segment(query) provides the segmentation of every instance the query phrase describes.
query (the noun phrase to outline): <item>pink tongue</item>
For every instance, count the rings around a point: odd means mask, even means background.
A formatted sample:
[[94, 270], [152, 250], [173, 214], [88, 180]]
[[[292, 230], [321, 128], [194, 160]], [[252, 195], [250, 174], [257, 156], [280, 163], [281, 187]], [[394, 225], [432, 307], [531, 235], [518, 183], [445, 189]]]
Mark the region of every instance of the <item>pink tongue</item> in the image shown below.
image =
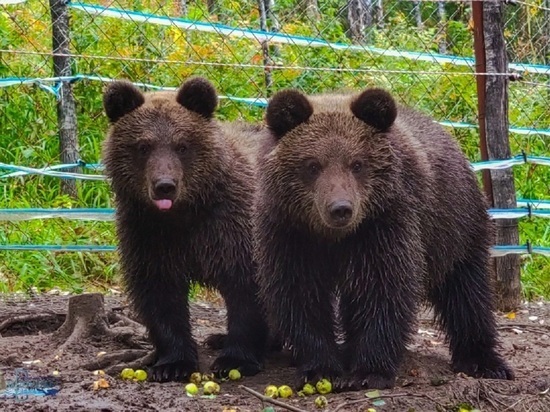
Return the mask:
[[171, 208], [172, 206], [172, 201], [168, 199], [161, 199], [159, 200], [155, 200], [155, 203], [160, 210], [167, 210]]

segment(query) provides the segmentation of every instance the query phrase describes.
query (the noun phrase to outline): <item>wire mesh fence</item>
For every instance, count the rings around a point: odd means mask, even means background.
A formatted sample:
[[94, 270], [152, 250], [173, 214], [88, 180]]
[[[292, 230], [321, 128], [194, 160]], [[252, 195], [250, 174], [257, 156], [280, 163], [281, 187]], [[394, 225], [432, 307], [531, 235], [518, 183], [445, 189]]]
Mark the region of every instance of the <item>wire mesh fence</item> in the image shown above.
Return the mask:
[[[2, 251], [0, 274], [9, 289], [31, 284], [46, 288], [52, 269], [69, 286], [82, 277], [104, 284], [110, 283], [117, 267], [116, 254], [83, 252], [63, 254], [35, 251], [67, 245], [106, 247], [116, 245], [112, 222], [100, 221], [101, 212], [90, 210], [91, 215], [45, 219], [50, 212], [26, 210], [30, 208], [111, 208], [111, 194], [104, 180], [65, 179], [34, 174], [20, 166], [35, 168], [66, 166], [56, 171], [91, 176], [100, 174], [100, 148], [107, 126], [101, 103], [101, 92], [105, 82], [125, 77], [146, 89], [175, 88], [191, 75], [206, 76], [216, 87], [220, 96], [219, 119], [261, 120], [266, 101], [274, 91], [291, 87], [311, 93], [379, 86], [390, 90], [398, 100], [431, 115], [451, 130], [472, 163], [480, 159], [472, 1], [327, 0], [208, 0], [204, 1], [118, 0], [92, 0], [88, 3], [59, 0], [0, 0], [0, 161], [3, 165], [0, 234], [0, 243], [4, 249], [36, 249], [31, 251]], [[504, 7], [504, 34], [509, 62], [507, 71], [492, 74], [508, 78], [510, 139], [511, 153], [550, 157], [550, 0], [508, 1]], [[543, 211], [550, 197], [550, 170], [543, 162], [513, 166], [518, 197], [533, 200]], [[544, 253], [550, 244], [549, 220], [530, 211], [520, 226], [520, 245], [531, 242]], [[549, 259], [531, 257], [524, 261], [524, 273], [550, 278]], [[74, 95], [74, 126], [66, 112], [67, 93]], [[70, 134], [73, 127], [76, 141], [60, 143], [60, 135]], [[535, 280], [529, 292], [545, 293]], [[16, 209], [17, 217], [6, 209]]]

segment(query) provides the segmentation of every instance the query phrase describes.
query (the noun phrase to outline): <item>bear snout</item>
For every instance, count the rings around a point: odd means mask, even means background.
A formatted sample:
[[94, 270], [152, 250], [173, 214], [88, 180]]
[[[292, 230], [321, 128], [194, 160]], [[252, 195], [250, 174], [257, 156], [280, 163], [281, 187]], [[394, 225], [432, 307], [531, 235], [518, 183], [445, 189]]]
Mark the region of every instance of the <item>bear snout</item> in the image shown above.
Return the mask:
[[156, 206], [161, 210], [168, 210], [172, 207], [173, 203], [177, 196], [177, 186], [175, 181], [171, 178], [160, 178], [153, 183], [153, 193], [152, 199]]
[[350, 222], [353, 216], [353, 207], [352, 203], [348, 200], [338, 200], [329, 204], [327, 209], [330, 220], [333, 226], [338, 227], [343, 227], [347, 226]]

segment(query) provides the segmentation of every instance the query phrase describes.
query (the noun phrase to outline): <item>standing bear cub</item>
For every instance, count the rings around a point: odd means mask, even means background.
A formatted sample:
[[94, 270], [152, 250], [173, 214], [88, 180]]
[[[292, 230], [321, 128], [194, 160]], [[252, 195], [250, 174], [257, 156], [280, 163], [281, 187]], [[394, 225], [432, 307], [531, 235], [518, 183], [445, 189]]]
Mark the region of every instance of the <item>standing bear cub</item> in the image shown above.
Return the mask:
[[[256, 202], [255, 233], [260, 292], [279, 333], [291, 344], [298, 369], [298, 385], [324, 377], [335, 379], [341, 388], [389, 388], [395, 385], [396, 374], [415, 329], [415, 314], [423, 296], [434, 306], [437, 319], [446, 332], [454, 369], [476, 377], [513, 379], [513, 372], [497, 352], [497, 339], [488, 268], [492, 229], [483, 198], [469, 164], [450, 135], [426, 116], [396, 104], [391, 95], [380, 89], [368, 89], [359, 94], [346, 96], [338, 95], [306, 96], [295, 90], [285, 90], [274, 95], [268, 105], [265, 120], [272, 134], [263, 140], [258, 161], [260, 181]], [[336, 344], [336, 321], [344, 334], [342, 348]], [[334, 317], [333, 304], [337, 300], [339, 318]]]
[[224, 376], [230, 369], [237, 368], [245, 375], [252, 375], [261, 370], [267, 337], [267, 326], [258, 299], [254, 273], [251, 220], [254, 188], [253, 156], [243, 139], [253, 131], [233, 124], [217, 123], [212, 117], [217, 104], [216, 91], [209, 82], [201, 78], [193, 78], [184, 83], [177, 92], [156, 92], [144, 94], [129, 82], [119, 81], [111, 83], [104, 92], [104, 107], [110, 122], [108, 136], [104, 144], [103, 159], [116, 199], [116, 223], [122, 269], [130, 298], [146, 327], [156, 350], [156, 359], [150, 375], [153, 381], [182, 380], [198, 369], [197, 349], [191, 331], [188, 297], [191, 282], [197, 282], [219, 290], [227, 306], [228, 334], [224, 338], [221, 353], [211, 366], [214, 372]]

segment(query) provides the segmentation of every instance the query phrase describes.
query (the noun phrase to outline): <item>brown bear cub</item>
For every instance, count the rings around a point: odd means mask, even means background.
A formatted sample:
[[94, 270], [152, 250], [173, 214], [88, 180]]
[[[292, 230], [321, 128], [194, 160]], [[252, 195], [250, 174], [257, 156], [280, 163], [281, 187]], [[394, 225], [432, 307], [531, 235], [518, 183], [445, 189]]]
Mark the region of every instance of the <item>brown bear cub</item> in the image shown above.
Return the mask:
[[253, 262], [252, 229], [252, 211], [255, 180], [252, 152], [245, 147], [243, 134], [250, 134], [253, 130], [216, 122], [212, 117], [218, 102], [216, 92], [209, 82], [201, 78], [193, 78], [184, 83], [177, 92], [154, 92], [144, 94], [129, 82], [119, 81], [109, 84], [104, 93], [104, 107], [111, 124], [103, 151], [104, 164], [116, 199], [116, 223], [122, 269], [130, 298], [147, 329], [156, 350], [156, 359], [149, 378], [154, 381], [184, 380], [189, 374], [198, 370], [197, 348], [191, 332], [188, 298], [191, 282], [196, 282], [219, 290], [227, 306], [228, 333], [221, 342], [218, 335], [213, 343], [224, 342], [221, 352], [211, 369], [222, 377], [235, 368], [245, 375], [254, 375], [261, 369], [267, 337], [267, 327], [257, 295], [258, 288], [254, 280], [255, 266]]
[[[340, 388], [392, 388], [406, 348], [415, 331], [415, 316], [421, 299], [424, 295], [433, 306], [438, 320], [446, 332], [452, 354], [453, 369], [476, 377], [513, 379], [513, 372], [497, 352], [497, 339], [488, 268], [492, 229], [483, 198], [469, 164], [450, 135], [426, 116], [396, 104], [391, 95], [380, 89], [368, 89], [351, 96], [328, 95], [308, 97], [295, 90], [285, 90], [274, 95], [267, 106], [266, 121], [271, 133], [262, 143], [258, 162], [260, 182], [256, 201], [255, 234], [260, 291], [278, 331], [291, 344], [298, 369], [298, 385], [324, 377], [334, 379]], [[339, 347], [336, 340], [336, 322], [343, 333], [344, 343]], [[333, 303], [337, 301], [339, 318], [334, 317]]]

